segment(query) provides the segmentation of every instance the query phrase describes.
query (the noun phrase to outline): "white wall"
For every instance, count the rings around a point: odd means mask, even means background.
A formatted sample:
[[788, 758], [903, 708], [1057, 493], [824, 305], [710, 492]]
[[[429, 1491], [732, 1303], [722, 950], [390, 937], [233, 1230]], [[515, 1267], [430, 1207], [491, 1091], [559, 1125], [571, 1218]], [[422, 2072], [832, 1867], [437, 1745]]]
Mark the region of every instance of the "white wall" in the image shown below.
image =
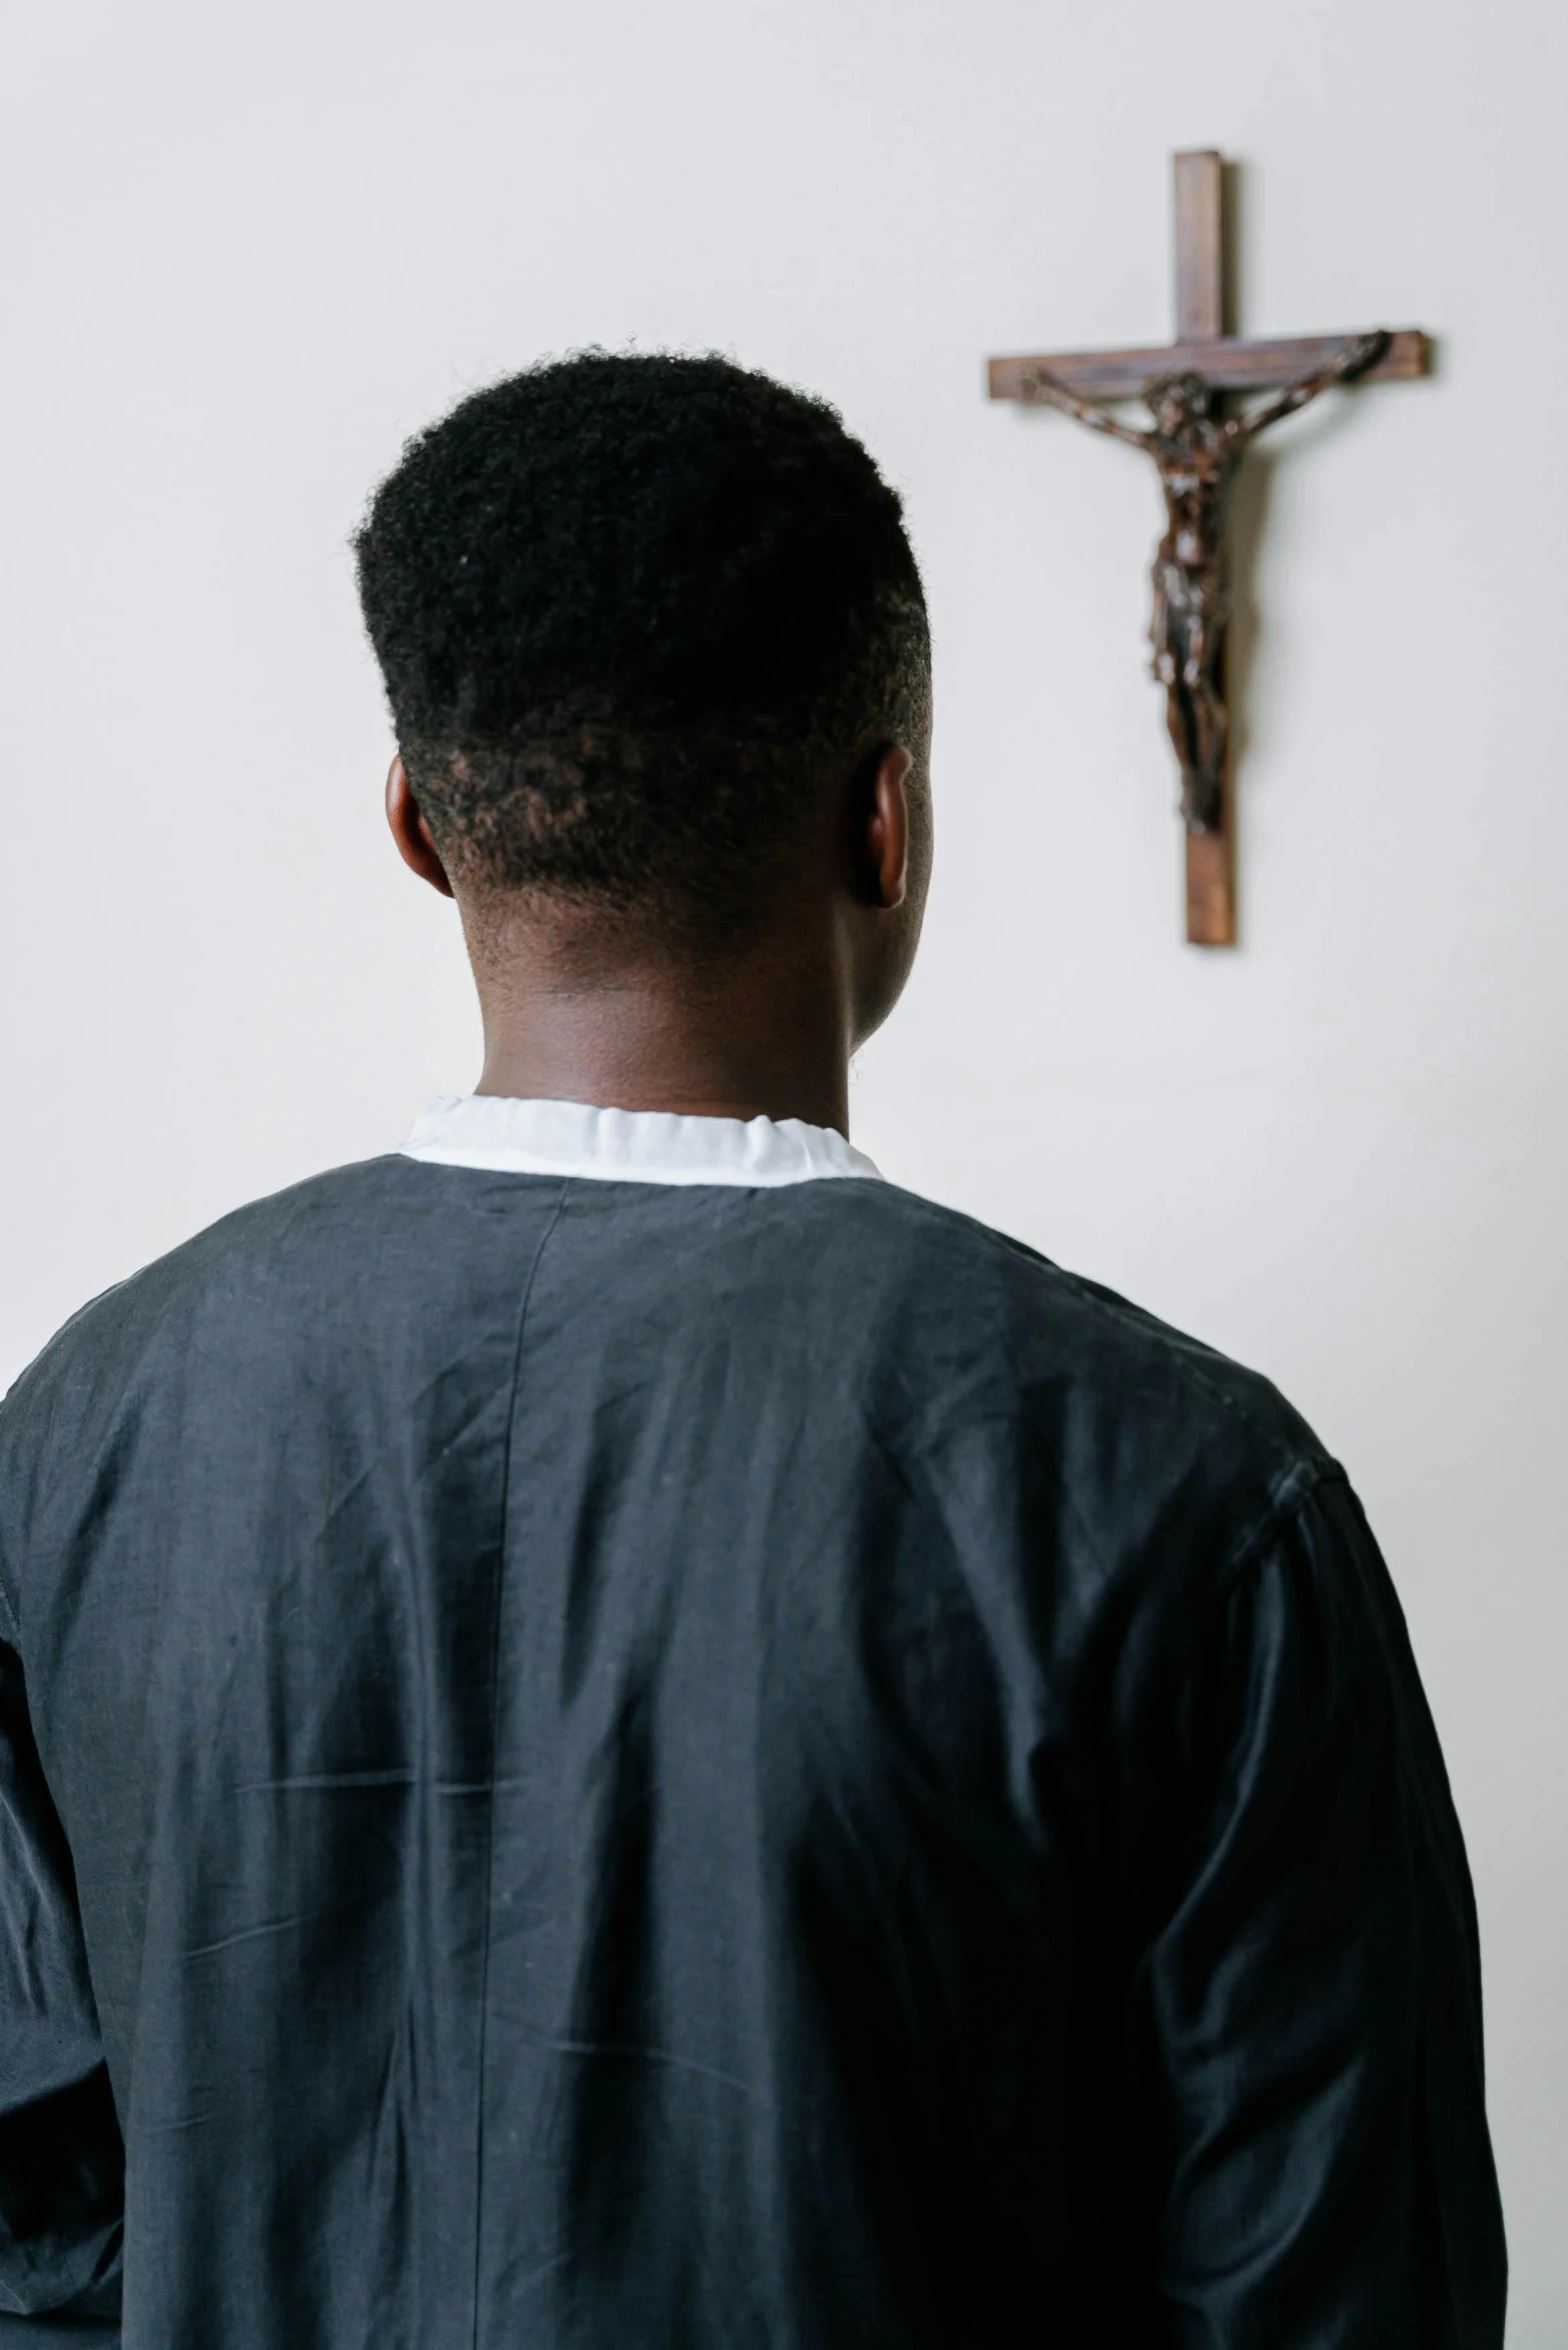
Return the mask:
[[[858, 1076], [857, 1134], [899, 1178], [998, 1222], [1271, 1372], [1315, 1420], [1362, 1488], [1403, 1592], [1471, 1843], [1486, 1943], [1495, 2121], [1516, 2262], [1513, 2350], [1555, 2350], [1568, 2306], [1565, 1827], [1564, 1248], [1568, 545], [1562, 12], [1503, 0], [1210, 0], [1202, 11], [1013, 0], [578, 0], [275, 0], [267, 10], [40, 1], [12, 17], [0, 94], [0, 403], [3, 1137], [0, 1380], [83, 1298], [242, 1198], [395, 1142], [419, 1099], [472, 1081], [477, 1037], [450, 914], [395, 865], [377, 810], [389, 739], [353, 605], [344, 536], [403, 436], [488, 376], [588, 341], [721, 348], [832, 395], [907, 492], [938, 631], [941, 867], [923, 970]], [[1284, 430], [1270, 472], [1244, 770], [1243, 949], [1208, 957], [1180, 945], [1173, 781], [1140, 646], [1155, 487], [1133, 454], [980, 398], [985, 353], [1160, 336], [1169, 328], [1167, 152], [1212, 142], [1243, 164], [1243, 325], [1256, 332], [1422, 323], [1443, 338], [1436, 381], [1366, 390]]]

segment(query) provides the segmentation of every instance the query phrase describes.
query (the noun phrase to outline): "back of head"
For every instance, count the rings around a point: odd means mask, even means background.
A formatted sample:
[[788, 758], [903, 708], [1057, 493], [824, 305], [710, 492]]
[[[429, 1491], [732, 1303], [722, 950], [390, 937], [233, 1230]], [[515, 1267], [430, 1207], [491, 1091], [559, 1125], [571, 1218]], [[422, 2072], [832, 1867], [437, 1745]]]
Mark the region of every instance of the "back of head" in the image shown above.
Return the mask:
[[362, 601], [411, 785], [454, 882], [472, 892], [539, 890], [622, 909], [650, 906], [729, 926], [762, 865], [783, 863], [819, 813], [829, 783], [890, 743], [917, 740], [929, 687], [929, 647], [921, 585], [896, 496], [829, 406], [722, 359], [588, 353], [515, 376], [473, 396], [413, 442], [375, 495], [356, 543]]

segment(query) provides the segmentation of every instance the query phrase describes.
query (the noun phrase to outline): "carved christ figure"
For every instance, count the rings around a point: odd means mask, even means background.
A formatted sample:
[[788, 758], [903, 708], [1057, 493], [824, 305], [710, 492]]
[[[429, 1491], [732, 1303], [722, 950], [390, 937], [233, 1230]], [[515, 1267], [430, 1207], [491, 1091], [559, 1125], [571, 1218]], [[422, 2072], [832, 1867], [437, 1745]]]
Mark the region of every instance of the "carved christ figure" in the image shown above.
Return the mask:
[[1167, 722], [1182, 776], [1181, 813], [1190, 831], [1207, 832], [1221, 819], [1228, 725], [1222, 659], [1231, 606], [1229, 567], [1230, 516], [1235, 480], [1248, 445], [1258, 432], [1304, 406], [1334, 384], [1349, 381], [1375, 361], [1387, 343], [1386, 333], [1379, 331], [1347, 340], [1331, 364], [1285, 388], [1253, 410], [1226, 417], [1216, 414], [1212, 386], [1200, 373], [1180, 372], [1151, 376], [1141, 393], [1155, 420], [1151, 429], [1131, 428], [1104, 406], [1080, 398], [1058, 379], [1038, 369], [1025, 376], [1020, 389], [1025, 400], [1052, 405], [1085, 425], [1147, 452], [1157, 464], [1166, 503], [1167, 525], [1153, 564], [1152, 671], [1167, 693]]

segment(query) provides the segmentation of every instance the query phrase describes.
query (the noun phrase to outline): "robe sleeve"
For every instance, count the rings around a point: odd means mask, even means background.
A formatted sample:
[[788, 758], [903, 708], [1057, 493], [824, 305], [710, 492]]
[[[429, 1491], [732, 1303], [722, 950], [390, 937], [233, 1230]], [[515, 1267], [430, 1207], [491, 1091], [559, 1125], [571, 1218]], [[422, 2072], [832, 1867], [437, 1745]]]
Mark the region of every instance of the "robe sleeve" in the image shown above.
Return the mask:
[[1502, 2343], [1507, 2260], [1484, 2106], [1479, 1952], [1470, 1878], [1440, 1752], [1389, 1576], [1355, 1498], [1337, 1472], [1322, 1481], [1260, 1545], [1228, 1592], [1185, 1700], [1185, 1834], [1178, 1902], [1146, 1952], [1145, 1989], [1157, 2104], [1166, 2118], [1159, 2270], [1167, 2342], [1189, 2350], [1490, 2350]]
[[29, 2343], [61, 2349], [117, 2342], [123, 2201], [123, 2155], [88, 1971], [70, 1852], [38, 1758], [9, 1611], [0, 1597], [0, 2350]]

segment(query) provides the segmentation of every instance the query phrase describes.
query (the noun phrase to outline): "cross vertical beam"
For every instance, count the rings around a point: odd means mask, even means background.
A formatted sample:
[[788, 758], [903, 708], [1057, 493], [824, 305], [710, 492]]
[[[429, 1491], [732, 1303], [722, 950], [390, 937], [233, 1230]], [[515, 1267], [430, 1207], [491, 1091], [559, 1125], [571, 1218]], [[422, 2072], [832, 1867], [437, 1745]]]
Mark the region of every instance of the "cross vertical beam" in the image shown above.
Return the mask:
[[1223, 165], [1218, 150], [1178, 152], [1174, 159], [1175, 290], [1177, 342], [1220, 340], [1225, 332], [1223, 209]]
[[[1179, 152], [1173, 157], [1174, 195], [1176, 341], [1218, 341], [1225, 333], [1223, 165], [1217, 150]], [[1185, 832], [1185, 929], [1188, 942], [1202, 947], [1235, 944], [1235, 834], [1231, 752], [1227, 749], [1220, 820], [1203, 833]]]

